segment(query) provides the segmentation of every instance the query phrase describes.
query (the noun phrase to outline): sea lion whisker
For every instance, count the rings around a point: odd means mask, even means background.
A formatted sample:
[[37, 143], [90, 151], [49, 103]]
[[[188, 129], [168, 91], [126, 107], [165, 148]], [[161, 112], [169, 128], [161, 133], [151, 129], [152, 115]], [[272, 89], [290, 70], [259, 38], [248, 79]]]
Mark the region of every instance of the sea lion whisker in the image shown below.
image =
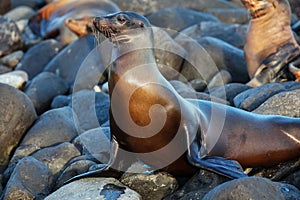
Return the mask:
[[291, 139], [298, 144], [300, 144], [300, 140], [298, 139], [294, 136], [283, 130], [281, 130], [282, 132], [283, 133]]

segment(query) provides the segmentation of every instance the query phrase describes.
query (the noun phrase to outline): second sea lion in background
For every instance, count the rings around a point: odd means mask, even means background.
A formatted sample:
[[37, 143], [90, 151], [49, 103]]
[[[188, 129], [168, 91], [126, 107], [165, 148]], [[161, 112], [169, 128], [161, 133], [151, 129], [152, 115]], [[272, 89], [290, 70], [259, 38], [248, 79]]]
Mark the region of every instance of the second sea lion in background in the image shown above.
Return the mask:
[[119, 11], [118, 6], [111, 2], [106, 0], [86, 0], [82, 1], [74, 0], [59, 0], [48, 4], [39, 10], [35, 15], [30, 18], [29, 22], [29, 26], [35, 34], [39, 35], [43, 38], [51, 38], [58, 37], [60, 41], [66, 44], [71, 42], [76, 38], [74, 34], [70, 32], [68, 28], [65, 25], [65, 21], [70, 18], [76, 19], [78, 18], [91, 16], [92, 17], [99, 15], [103, 15]]
[[247, 84], [255, 87], [266, 83], [275, 82], [280, 82], [298, 79], [294, 77], [299, 77], [300, 71], [296, 64], [300, 57], [300, 49], [295, 39], [290, 25], [291, 15], [291, 11], [290, 6], [287, 0], [241, 0], [244, 5], [249, 11], [252, 18], [250, 22], [244, 49], [247, 66], [250, 78], [253, 79]]

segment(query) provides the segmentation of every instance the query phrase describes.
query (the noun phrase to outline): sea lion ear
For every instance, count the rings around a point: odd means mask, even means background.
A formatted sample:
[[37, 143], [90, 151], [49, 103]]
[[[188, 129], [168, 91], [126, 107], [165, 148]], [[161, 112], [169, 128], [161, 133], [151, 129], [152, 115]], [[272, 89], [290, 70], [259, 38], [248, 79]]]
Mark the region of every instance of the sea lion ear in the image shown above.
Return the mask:
[[273, 3], [273, 7], [276, 8], [278, 4], [277, 0], [275, 0]]

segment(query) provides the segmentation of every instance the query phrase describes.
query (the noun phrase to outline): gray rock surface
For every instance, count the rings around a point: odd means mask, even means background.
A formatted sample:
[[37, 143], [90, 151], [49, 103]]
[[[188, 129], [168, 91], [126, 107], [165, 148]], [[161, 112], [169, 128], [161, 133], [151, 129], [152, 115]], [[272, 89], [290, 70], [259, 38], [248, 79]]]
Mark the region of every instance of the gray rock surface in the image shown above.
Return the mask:
[[[69, 83], [72, 89], [75, 81], [76, 81], [76, 91], [86, 88], [92, 88], [100, 80], [101, 76], [101, 71], [98, 67], [102, 67], [99, 54], [93, 54], [88, 57], [90, 52], [96, 47], [96, 41], [93, 36], [86, 36], [75, 41], [66, 47], [61, 51], [45, 66], [44, 71], [52, 72], [58, 75], [64, 79]], [[90, 82], [92, 80], [96, 80], [92, 84], [92, 86]], [[86, 61], [87, 63], [83, 62]]]
[[78, 137], [78, 132], [76, 124], [76, 117], [70, 107], [62, 107], [64, 108], [54, 109], [49, 111], [40, 116], [33, 126], [29, 129], [26, 135], [21, 142], [20, 146], [24, 146], [33, 145], [42, 148], [49, 147], [64, 142], [71, 142], [77, 135]]
[[45, 198], [45, 200], [80, 200], [84, 199], [103, 200], [113, 199], [124, 200], [140, 200], [142, 199], [140, 195], [134, 191], [123, 185], [115, 179], [111, 178], [86, 178], [68, 184], [62, 187]]
[[21, 6], [17, 7], [11, 10], [4, 15], [6, 17], [12, 20], [17, 21], [23, 19], [28, 19], [36, 12], [33, 9], [27, 6]]
[[41, 114], [49, 109], [52, 101], [55, 96], [64, 94], [68, 91], [69, 87], [66, 81], [53, 73], [48, 72], [45, 72], [41, 73], [33, 79], [31, 83], [25, 92], [32, 101], [36, 110], [38, 114]]
[[33, 105], [29, 98], [22, 92], [12, 87], [5, 84], [0, 84], [0, 137], [0, 174], [5, 169], [9, 161], [11, 155], [19, 143], [21, 139], [29, 128], [37, 118]]
[[213, 8], [209, 9], [208, 8], [207, 12], [217, 17], [220, 21], [224, 23], [228, 23], [235, 24], [235, 23], [242, 24], [247, 23], [250, 19], [250, 17], [248, 12], [246, 9], [242, 8], [236, 9], [238, 8], [232, 9]]
[[147, 16], [151, 24], [162, 28], [166, 28], [177, 31], [180, 31], [188, 27], [201, 22], [202, 21], [218, 22], [219, 20], [215, 17], [209, 14], [196, 11], [190, 9], [180, 8], [167, 8], [160, 10]]
[[300, 199], [300, 192], [295, 186], [279, 183], [273, 182], [267, 179], [255, 177], [249, 178], [243, 178], [227, 182], [215, 188], [206, 195], [202, 200], [208, 200], [215, 199], [213, 200], [229, 199], [233, 200], [250, 199], [255, 199], [266, 200], [275, 199], [282, 200], [287, 199], [285, 200]]
[[92, 129], [97, 128], [108, 120], [109, 116], [109, 97], [106, 93], [100, 92], [95, 92], [91, 90], [82, 90], [74, 94], [73, 94], [71, 103], [70, 104], [72, 107], [78, 118], [79, 128], [83, 130], [88, 130]]
[[41, 162], [30, 156], [19, 161], [12, 174], [7, 184], [4, 192], [4, 196], [3, 200], [8, 200], [25, 199], [27, 200], [42, 199], [50, 193], [53, 185], [53, 177], [50, 169]]
[[198, 173], [196, 174], [189, 180], [178, 190], [174, 193], [170, 195], [165, 199], [167, 200], [171, 200], [182, 199], [180, 200], [202, 199], [204, 196], [206, 194], [214, 188], [219, 185], [229, 180], [229, 179], [211, 172], [204, 170], [200, 169]]
[[9, 72], [4, 74], [0, 74], [0, 83], [6, 84], [18, 89], [23, 89], [24, 85], [26, 84], [28, 80], [28, 76], [26, 72], [24, 71], [18, 70], [14, 70], [16, 71]]
[[129, 10], [140, 13], [146, 15], [157, 11], [164, 8], [175, 7], [179, 7], [188, 8], [201, 11], [204, 11], [210, 8], [236, 8], [238, 7], [234, 4], [230, 2], [222, 0], [209, 0], [211, 1], [203, 0], [191, 0], [187, 1], [177, 0], [162, 0], [164, 1], [158, 0], [145, 1], [133, 0], [111, 0], [119, 6], [121, 10]]
[[68, 162], [72, 158], [80, 155], [80, 153], [73, 144], [66, 142], [55, 146], [42, 149], [32, 154], [32, 156], [46, 165], [51, 171], [55, 178], [57, 178], [59, 174]]
[[178, 185], [176, 179], [171, 175], [167, 173], [161, 172], [157, 172], [159, 173], [149, 174], [134, 174], [126, 173], [121, 177], [120, 182], [137, 192], [141, 195], [143, 200], [163, 199], [163, 198], [172, 193], [177, 189]]
[[299, 90], [295, 90], [287, 92], [282, 92], [271, 97], [263, 103], [256, 109], [252, 112], [256, 113], [261, 114], [275, 115], [279, 115], [293, 117], [300, 117], [300, 90], [298, 89]]
[[11, 68], [15, 68], [18, 63], [19, 63], [22, 58], [24, 54], [24, 52], [20, 50], [15, 52], [14, 52], [4, 57], [0, 60], [0, 64], [1, 63]]
[[248, 25], [234, 24], [227, 24], [215, 22], [202, 22], [189, 27], [181, 31], [181, 33], [186, 35], [194, 39], [199, 39], [205, 37], [211, 37], [216, 38], [228, 43], [233, 46], [238, 48], [242, 50], [244, 46], [246, 40], [246, 36], [248, 28]]
[[55, 55], [57, 55], [59, 51], [63, 48], [63, 44], [60, 43], [53, 39], [49, 39], [41, 42], [31, 47], [25, 54], [21, 61], [17, 66], [16, 69], [21, 70], [23, 70], [27, 72], [29, 76], [29, 79], [31, 79], [37, 75], [41, 72], [42, 72], [45, 67]]
[[234, 82], [245, 83], [249, 80], [249, 78], [244, 57], [244, 55], [243, 51], [221, 40], [211, 37], [205, 37], [198, 40], [197, 40], [202, 47], [206, 50], [214, 61], [219, 70], [223, 69], [229, 71], [229, 72], [232, 76], [232, 81]]
[[282, 84], [278, 83], [273, 83], [269, 84], [266, 84], [259, 87], [253, 88], [245, 91], [241, 93], [234, 98], [234, 103], [235, 107], [243, 109], [248, 111], [252, 111], [258, 107], [270, 97], [283, 91], [286, 89]]
[[11, 20], [2, 16], [0, 16], [0, 39], [1, 37], [0, 44], [0, 57], [1, 57], [10, 53], [16, 50], [18, 50], [22, 48], [23, 44], [21, 34], [14, 21]]

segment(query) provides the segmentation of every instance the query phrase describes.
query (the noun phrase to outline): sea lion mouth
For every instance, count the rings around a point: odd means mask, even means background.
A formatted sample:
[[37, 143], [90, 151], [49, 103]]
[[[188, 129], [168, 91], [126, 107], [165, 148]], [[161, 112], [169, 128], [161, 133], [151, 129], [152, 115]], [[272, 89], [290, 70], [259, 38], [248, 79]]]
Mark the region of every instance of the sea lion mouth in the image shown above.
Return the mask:
[[247, 0], [242, 0], [242, 2], [247, 10], [250, 12], [251, 16], [253, 19], [257, 19], [263, 17], [268, 14], [268, 13], [272, 11], [272, 9], [276, 9], [278, 3], [276, 0], [271, 2], [272, 1], [264, 0], [253, 1]]
[[253, 18], [255, 19], [265, 16], [267, 12], [266, 13], [266, 8], [261, 8], [259, 9], [251, 12], [252, 19]]

